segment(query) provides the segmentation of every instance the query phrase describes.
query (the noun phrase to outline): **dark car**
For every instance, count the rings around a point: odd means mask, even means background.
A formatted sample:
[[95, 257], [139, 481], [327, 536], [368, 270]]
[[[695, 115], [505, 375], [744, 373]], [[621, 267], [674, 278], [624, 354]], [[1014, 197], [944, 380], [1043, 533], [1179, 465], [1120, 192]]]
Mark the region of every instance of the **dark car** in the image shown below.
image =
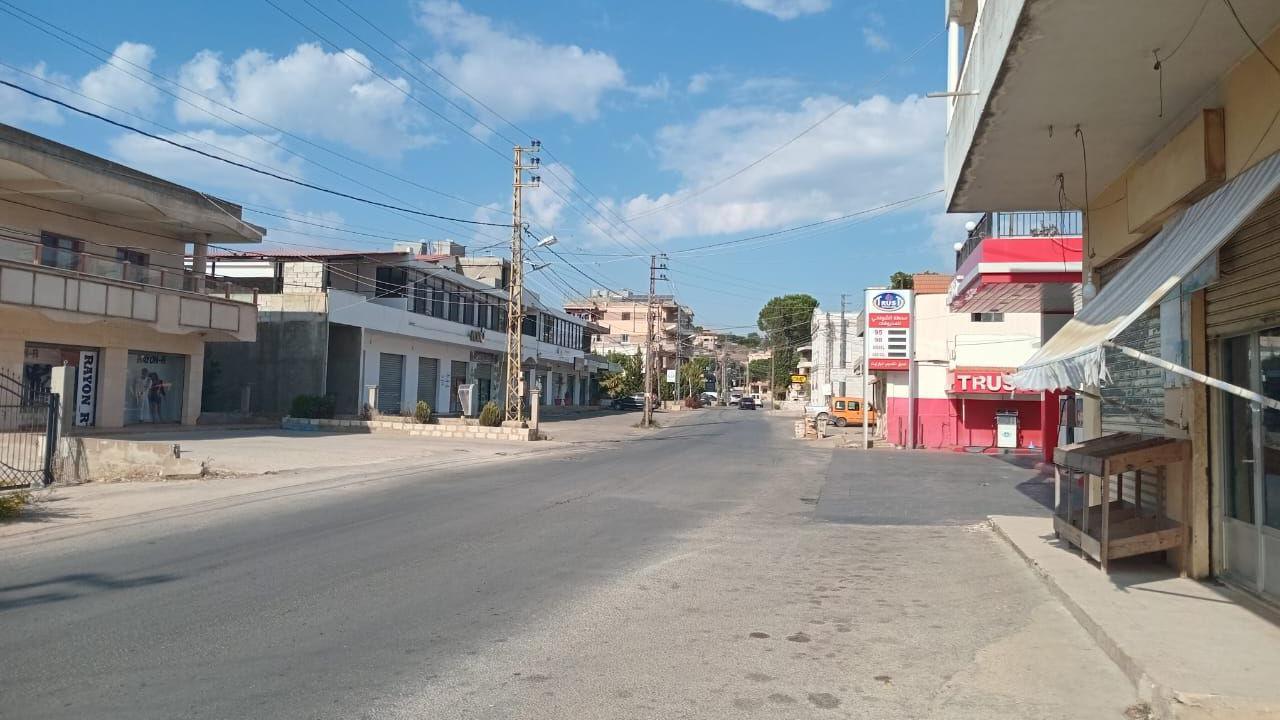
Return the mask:
[[740, 409], [748, 409], [752, 410], [756, 409], [755, 399], [749, 396], [744, 396], [739, 400], [738, 405]]
[[642, 410], [644, 406], [643, 396], [626, 396], [615, 398], [612, 403], [613, 410]]

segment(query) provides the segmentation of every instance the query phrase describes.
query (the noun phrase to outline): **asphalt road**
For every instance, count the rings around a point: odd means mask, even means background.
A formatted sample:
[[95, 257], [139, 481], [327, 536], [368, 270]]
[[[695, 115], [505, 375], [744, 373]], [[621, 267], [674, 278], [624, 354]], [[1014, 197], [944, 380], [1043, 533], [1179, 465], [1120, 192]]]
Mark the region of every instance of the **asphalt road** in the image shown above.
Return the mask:
[[[1033, 502], [1027, 472], [983, 458], [958, 457], [936, 461], [884, 452], [872, 463], [855, 451], [812, 450], [789, 438], [790, 421], [739, 410], [708, 410], [648, 435], [513, 464], [368, 477], [294, 494], [175, 513], [97, 531], [55, 535], [37, 548], [0, 554], [0, 718], [394, 718], [847, 717], [1119, 717], [1133, 694], [1121, 676], [1010, 552], [974, 523], [989, 504]], [[946, 512], [930, 509], [931, 495], [945, 486]], [[948, 468], [964, 467], [949, 486]]]

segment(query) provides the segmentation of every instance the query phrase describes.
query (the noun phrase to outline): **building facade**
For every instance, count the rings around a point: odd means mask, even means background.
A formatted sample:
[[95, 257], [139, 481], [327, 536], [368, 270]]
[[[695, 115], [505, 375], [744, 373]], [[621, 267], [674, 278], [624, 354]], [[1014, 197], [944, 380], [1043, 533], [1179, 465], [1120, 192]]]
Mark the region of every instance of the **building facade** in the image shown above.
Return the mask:
[[[255, 411], [267, 414], [284, 414], [298, 395], [329, 395], [335, 399], [338, 414], [354, 415], [367, 409], [388, 415], [411, 415], [418, 401], [426, 402], [436, 414], [474, 414], [489, 400], [503, 404], [508, 295], [494, 285], [505, 273], [488, 262], [463, 263], [457, 248], [446, 254], [429, 254], [421, 244], [401, 244], [389, 252], [345, 252], [324, 254], [256, 253], [217, 254], [209, 262], [220, 272], [257, 286], [261, 313], [257, 345], [219, 345], [211, 355], [221, 382], [209, 393], [230, 403], [249, 385]], [[594, 377], [602, 362], [589, 353], [593, 335], [604, 329], [541, 302], [533, 292], [526, 291], [523, 357], [527, 388], [541, 387], [541, 403], [551, 406], [592, 404], [599, 399]], [[458, 389], [466, 384], [473, 387], [471, 407], [462, 407]], [[472, 278], [462, 273], [465, 267], [484, 267], [493, 277]]]
[[[1280, 596], [1280, 437], [1280, 384], [1271, 368], [1280, 363], [1280, 285], [1273, 281], [1280, 266], [1280, 128], [1274, 119], [1280, 102], [1280, 3], [1238, 1], [1239, 16], [1212, 2], [1187, 33], [1196, 3], [1161, 4], [951, 1], [947, 6], [951, 31], [945, 183], [949, 211], [1026, 210], [1060, 206], [1064, 194], [1085, 211], [1082, 238], [1083, 303], [1078, 314], [1021, 367], [1014, 380], [1028, 387], [1072, 388], [1086, 392], [1082, 430], [1089, 438], [1127, 430], [1187, 441], [1191, 459], [1168, 468], [1166, 513], [1189, 535], [1184, 546], [1168, 551], [1169, 560], [1196, 577], [1214, 576], [1274, 599]], [[1166, 67], [1159, 87], [1153, 84], [1151, 49], [1175, 47], [1195, 63]], [[1108, 53], [1079, 53], [1078, 40], [1085, 34]], [[1095, 478], [1087, 491], [1097, 497], [1101, 489]]]
[[[647, 353], [649, 336], [647, 312], [649, 299], [647, 294], [619, 291], [595, 290], [589, 297], [566, 300], [564, 310], [572, 315], [586, 319], [607, 329], [596, 341], [595, 349], [599, 353], [617, 352], [630, 355]], [[679, 359], [691, 357], [696, 346], [693, 342], [696, 332], [693, 326], [694, 313], [689, 307], [679, 304], [671, 295], [655, 295], [654, 299], [658, 314], [655, 326], [655, 367], [662, 374], [677, 367]]]
[[807, 376], [808, 401], [813, 404], [826, 404], [834, 396], [856, 396], [862, 393], [862, 370], [863, 342], [860, 329], [860, 312], [830, 312], [815, 308], [811, 320], [811, 342], [799, 349], [801, 358], [798, 370]]
[[[916, 277], [911, 323], [914, 334], [915, 391], [914, 396], [915, 448], [952, 449], [976, 452], [1014, 452], [1021, 450], [1050, 457], [1056, 444], [1058, 409], [1056, 396], [1037, 391], [1019, 390], [1004, 379], [1041, 347], [1042, 314], [1033, 312], [964, 312], [951, 308], [946, 282], [933, 282], [930, 278], [947, 278], [937, 275]], [[882, 409], [878, 436], [895, 446], [906, 447], [913, 441], [909, 423], [913, 414], [909, 373], [905, 371], [881, 371], [874, 373], [873, 406]]]
[[[240, 220], [241, 207], [6, 125], [0, 125], [0, 371], [36, 394], [48, 390], [53, 367], [73, 366], [77, 377], [74, 425], [104, 428], [161, 423], [195, 424], [201, 413], [205, 343], [221, 340], [254, 341], [258, 319], [252, 292], [207, 276], [204, 257], [210, 245], [259, 242], [264, 232]], [[183, 263], [189, 252], [197, 258], [191, 271]]]

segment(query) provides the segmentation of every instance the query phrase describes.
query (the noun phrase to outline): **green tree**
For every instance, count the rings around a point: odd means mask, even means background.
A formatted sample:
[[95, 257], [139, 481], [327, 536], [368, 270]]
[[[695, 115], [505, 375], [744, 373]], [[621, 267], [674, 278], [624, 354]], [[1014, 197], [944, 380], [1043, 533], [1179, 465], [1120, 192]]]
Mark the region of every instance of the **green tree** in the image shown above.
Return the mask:
[[599, 380], [600, 387], [611, 397], [616, 398], [642, 393], [644, 388], [643, 362], [640, 352], [630, 355], [614, 351], [606, 354], [606, 359], [621, 366], [621, 371], [602, 374]]
[[792, 294], [773, 298], [759, 311], [758, 326], [765, 334], [766, 345], [773, 354], [773, 373], [771, 384], [774, 389], [786, 387], [797, 362], [796, 348], [809, 343], [811, 339], [811, 325], [813, 312], [819, 302], [808, 294]]
[[897, 271], [890, 276], [890, 285], [891, 289], [913, 289], [913, 276], [903, 271]]
[[682, 364], [680, 372], [681, 391], [684, 396], [689, 397], [695, 396], [705, 390], [705, 383], [706, 373], [711, 369], [711, 359], [704, 357], [695, 357]]

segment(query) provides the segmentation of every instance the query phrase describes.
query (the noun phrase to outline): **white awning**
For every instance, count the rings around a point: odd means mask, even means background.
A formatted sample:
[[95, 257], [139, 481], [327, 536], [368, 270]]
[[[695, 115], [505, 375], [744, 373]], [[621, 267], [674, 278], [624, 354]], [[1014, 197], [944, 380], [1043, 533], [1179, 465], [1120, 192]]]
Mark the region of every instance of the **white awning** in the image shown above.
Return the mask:
[[1280, 152], [1264, 160], [1193, 205], [1168, 224], [1071, 320], [1010, 376], [1011, 383], [1020, 389], [1041, 390], [1071, 388], [1107, 384], [1109, 377], [1104, 361], [1104, 347], [1140, 316], [1160, 301], [1193, 270], [1216, 251], [1235, 231], [1280, 185]]

